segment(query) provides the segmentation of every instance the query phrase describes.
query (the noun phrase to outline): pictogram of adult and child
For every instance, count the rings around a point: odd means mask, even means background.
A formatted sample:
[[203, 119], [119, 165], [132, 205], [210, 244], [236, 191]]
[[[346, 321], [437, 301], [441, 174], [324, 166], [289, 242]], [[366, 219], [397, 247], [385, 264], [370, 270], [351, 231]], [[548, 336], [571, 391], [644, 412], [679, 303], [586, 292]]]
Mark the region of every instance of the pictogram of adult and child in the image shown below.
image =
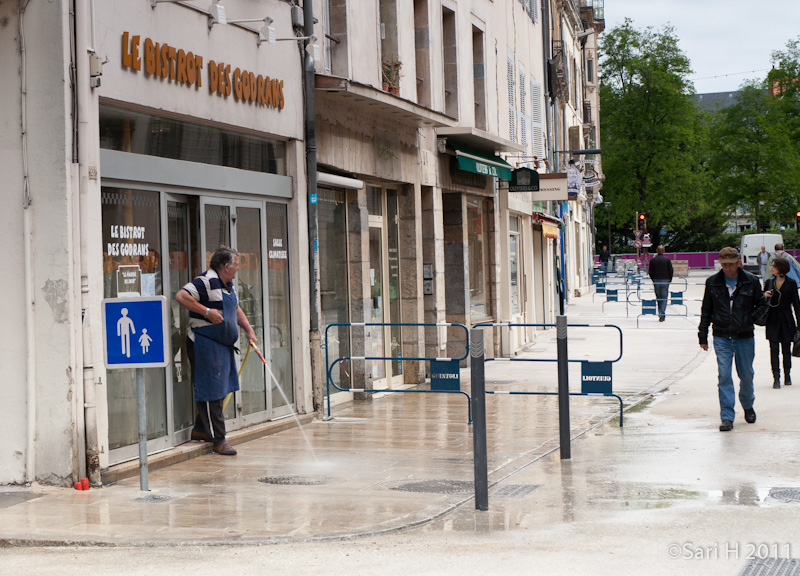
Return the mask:
[[[121, 340], [121, 353], [129, 359], [131, 350], [130, 345], [130, 338], [131, 334], [136, 334], [136, 329], [132, 319], [128, 317], [128, 308], [121, 308], [121, 318], [117, 322], [117, 335]], [[152, 338], [147, 333], [147, 329], [145, 328], [139, 338], [138, 341], [142, 349], [142, 354], [148, 354], [149, 347], [152, 342]]]

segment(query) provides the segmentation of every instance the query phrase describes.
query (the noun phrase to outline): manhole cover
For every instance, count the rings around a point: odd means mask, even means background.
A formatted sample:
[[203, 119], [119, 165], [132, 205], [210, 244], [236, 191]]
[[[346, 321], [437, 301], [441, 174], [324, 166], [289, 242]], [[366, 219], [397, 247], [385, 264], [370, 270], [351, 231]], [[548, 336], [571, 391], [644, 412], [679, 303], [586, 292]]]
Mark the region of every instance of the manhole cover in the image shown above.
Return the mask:
[[536, 485], [508, 485], [500, 488], [491, 495], [495, 497], [514, 498], [521, 498], [526, 496], [533, 492], [538, 486]]
[[171, 496], [156, 494], [148, 494], [132, 500], [135, 502], [157, 502], [155, 503], [167, 502], [172, 500], [176, 497]]
[[783, 488], [777, 487], [771, 489], [768, 495], [771, 498], [785, 502], [800, 502], [800, 489], [796, 488]]
[[740, 574], [740, 576], [800, 576], [800, 560], [791, 558], [757, 558], [751, 559]]
[[309, 486], [330, 484], [336, 482], [333, 478], [322, 476], [275, 476], [260, 478], [259, 482], [276, 485], [304, 485]]
[[470, 481], [440, 480], [424, 480], [426, 481], [411, 482], [400, 484], [389, 489], [393, 490], [420, 493], [451, 494], [470, 493], [474, 491], [474, 483]]

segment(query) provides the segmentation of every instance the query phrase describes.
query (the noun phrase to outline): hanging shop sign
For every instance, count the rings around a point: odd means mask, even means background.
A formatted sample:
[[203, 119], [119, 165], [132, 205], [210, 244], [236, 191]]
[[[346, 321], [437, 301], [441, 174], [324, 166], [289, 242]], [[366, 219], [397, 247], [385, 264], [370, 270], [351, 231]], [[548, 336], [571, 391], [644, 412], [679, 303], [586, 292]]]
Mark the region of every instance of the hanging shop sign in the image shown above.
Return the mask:
[[553, 173], [549, 174], [539, 174], [539, 192], [531, 192], [531, 200], [535, 202], [542, 201], [564, 201], [568, 200], [567, 185], [567, 177], [566, 173]]
[[[172, 83], [198, 89], [203, 86], [204, 57], [197, 54], [146, 38], [136, 35], [131, 36], [129, 32], [122, 32], [122, 67], [137, 71], [143, 71], [149, 77], [167, 79]], [[225, 98], [232, 97], [239, 102], [249, 102], [263, 106], [282, 110], [286, 104], [283, 91], [284, 81], [236, 67], [228, 63], [209, 60], [205, 64], [206, 84], [210, 94], [217, 94]]]
[[509, 185], [509, 192], [537, 192], [540, 190], [539, 185], [539, 175], [537, 171], [523, 167], [512, 171], [510, 184]]
[[568, 166], [566, 171], [567, 177], [567, 184], [568, 194], [571, 198], [575, 199], [580, 192], [582, 178], [580, 171], [574, 163]]

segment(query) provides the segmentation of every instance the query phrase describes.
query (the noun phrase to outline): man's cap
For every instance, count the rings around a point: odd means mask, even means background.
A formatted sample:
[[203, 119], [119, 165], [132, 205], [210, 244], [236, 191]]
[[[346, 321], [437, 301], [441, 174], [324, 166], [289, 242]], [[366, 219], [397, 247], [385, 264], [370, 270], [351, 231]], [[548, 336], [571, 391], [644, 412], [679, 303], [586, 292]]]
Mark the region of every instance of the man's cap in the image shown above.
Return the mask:
[[730, 263], [737, 263], [741, 257], [738, 252], [735, 248], [729, 247], [724, 247], [719, 253], [719, 261], [721, 264]]

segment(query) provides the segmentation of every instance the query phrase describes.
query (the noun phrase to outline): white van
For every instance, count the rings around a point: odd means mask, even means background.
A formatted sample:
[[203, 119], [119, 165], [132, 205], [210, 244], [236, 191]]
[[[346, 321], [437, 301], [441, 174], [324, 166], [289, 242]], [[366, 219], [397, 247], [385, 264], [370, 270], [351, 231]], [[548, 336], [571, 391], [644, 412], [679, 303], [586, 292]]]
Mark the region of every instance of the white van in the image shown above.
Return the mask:
[[747, 271], [760, 276], [757, 254], [761, 251], [761, 246], [765, 246], [767, 252], [772, 253], [775, 251], [775, 244], [784, 242], [781, 234], [769, 233], [760, 233], [758, 234], [746, 234], [742, 236], [740, 247], [742, 263], [742, 267]]

